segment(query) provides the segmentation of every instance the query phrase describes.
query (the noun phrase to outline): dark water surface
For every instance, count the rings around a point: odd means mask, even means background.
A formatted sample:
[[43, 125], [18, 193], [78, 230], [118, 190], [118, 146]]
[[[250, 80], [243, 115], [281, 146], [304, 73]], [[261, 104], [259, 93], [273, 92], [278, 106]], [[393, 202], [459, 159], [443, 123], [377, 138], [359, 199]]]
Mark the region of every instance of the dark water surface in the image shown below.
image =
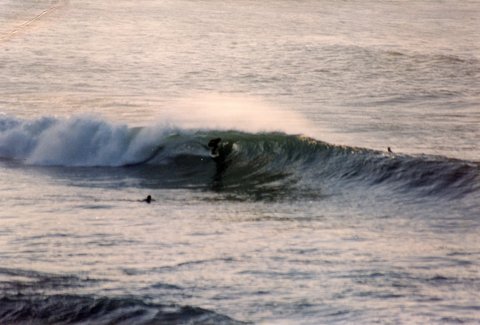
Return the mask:
[[[382, 1], [365, 3], [346, 1], [127, 1], [0, 1], [0, 269], [0, 324], [345, 324], [480, 323], [480, 146], [480, 75], [479, 2]], [[230, 153], [220, 165], [212, 161], [206, 143], [219, 136]], [[156, 200], [149, 204], [140, 201], [149, 194]]]

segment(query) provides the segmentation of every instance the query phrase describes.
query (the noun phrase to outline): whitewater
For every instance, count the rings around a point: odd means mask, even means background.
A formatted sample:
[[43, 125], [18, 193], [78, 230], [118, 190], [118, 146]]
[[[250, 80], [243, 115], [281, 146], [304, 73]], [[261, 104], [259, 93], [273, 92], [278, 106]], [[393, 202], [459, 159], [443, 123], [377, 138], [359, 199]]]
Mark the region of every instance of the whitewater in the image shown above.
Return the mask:
[[[187, 1], [0, 0], [0, 324], [476, 324], [480, 322], [480, 41], [480, 2], [385, 1], [369, 2], [316, 0], [220, 1], [197, 2]], [[213, 160], [208, 142], [218, 137], [229, 153], [223, 160]], [[150, 204], [142, 201], [148, 194], [154, 199]]]

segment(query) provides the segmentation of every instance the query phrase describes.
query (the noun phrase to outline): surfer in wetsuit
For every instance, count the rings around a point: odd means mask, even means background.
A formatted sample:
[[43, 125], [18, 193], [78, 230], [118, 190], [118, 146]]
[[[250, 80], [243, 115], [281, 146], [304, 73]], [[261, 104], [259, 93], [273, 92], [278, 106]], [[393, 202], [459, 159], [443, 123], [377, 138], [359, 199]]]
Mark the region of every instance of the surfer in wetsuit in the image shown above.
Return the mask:
[[225, 158], [221, 156], [220, 148], [221, 138], [216, 138], [211, 140], [210, 140], [208, 144], [208, 148], [210, 148], [210, 155], [215, 162], [219, 162]]
[[214, 185], [216, 186], [221, 185], [221, 181], [223, 174], [229, 165], [229, 161], [227, 161], [227, 157], [229, 153], [230, 153], [232, 149], [232, 145], [228, 143], [222, 142], [222, 138], [213, 138], [208, 143], [208, 147], [210, 150], [210, 155], [216, 164], [216, 173], [214, 177]]
[[389, 146], [387, 149], [387, 150], [389, 153], [393, 153], [393, 152]]

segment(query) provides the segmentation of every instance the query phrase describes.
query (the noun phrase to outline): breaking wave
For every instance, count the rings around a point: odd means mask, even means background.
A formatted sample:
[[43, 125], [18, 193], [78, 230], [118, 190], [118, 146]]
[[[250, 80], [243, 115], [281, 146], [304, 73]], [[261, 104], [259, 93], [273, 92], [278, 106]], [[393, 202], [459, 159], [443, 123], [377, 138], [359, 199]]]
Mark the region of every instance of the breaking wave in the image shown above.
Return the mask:
[[[95, 118], [82, 116], [63, 119], [48, 117], [27, 121], [6, 117], [0, 118], [0, 158], [37, 166], [89, 167], [101, 167], [108, 170], [121, 168], [123, 173], [156, 180], [151, 186], [166, 187], [212, 186], [212, 179], [215, 188], [240, 190], [261, 193], [289, 191], [293, 188], [302, 189], [308, 188], [312, 194], [323, 184], [359, 184], [363, 186], [386, 186], [396, 192], [414, 192], [421, 195], [438, 195], [450, 198], [456, 198], [480, 191], [480, 166], [478, 162], [453, 159], [441, 156], [393, 154], [361, 148], [333, 145], [308, 137], [277, 132], [251, 133], [232, 131], [182, 129], [162, 125], [140, 128], [133, 128]], [[220, 170], [210, 157], [207, 142], [214, 137], [219, 137], [232, 148], [225, 164]]]

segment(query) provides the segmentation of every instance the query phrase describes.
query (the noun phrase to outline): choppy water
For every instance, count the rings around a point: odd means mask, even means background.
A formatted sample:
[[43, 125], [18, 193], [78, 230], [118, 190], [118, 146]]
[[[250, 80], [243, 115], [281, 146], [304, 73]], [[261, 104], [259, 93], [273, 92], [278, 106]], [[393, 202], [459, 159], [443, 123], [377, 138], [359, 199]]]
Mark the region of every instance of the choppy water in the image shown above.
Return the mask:
[[[190, 324], [285, 323], [289, 324], [428, 323], [480, 323], [480, 140], [480, 2], [380, 1], [375, 2], [303, 1], [14, 1], [0, 0], [0, 231], [0, 324]], [[231, 150], [224, 166], [219, 166], [210, 158], [207, 142], [220, 136]], [[149, 193], [155, 200], [150, 205], [139, 201]]]

